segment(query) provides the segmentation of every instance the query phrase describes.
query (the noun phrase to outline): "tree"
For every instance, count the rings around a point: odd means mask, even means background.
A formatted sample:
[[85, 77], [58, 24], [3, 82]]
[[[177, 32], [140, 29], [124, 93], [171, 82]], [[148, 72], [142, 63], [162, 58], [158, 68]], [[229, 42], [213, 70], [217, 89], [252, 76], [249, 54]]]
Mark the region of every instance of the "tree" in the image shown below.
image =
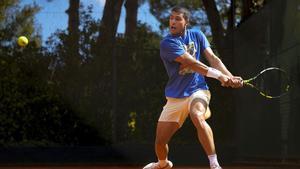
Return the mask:
[[128, 37], [134, 35], [135, 31], [136, 33], [137, 21], [137, 16], [138, 4], [138, 0], [126, 0], [125, 4], [126, 12], [126, 21], [125, 36]]
[[103, 15], [99, 29], [99, 35], [97, 39], [98, 48], [99, 47], [103, 47], [107, 49], [106, 47], [111, 47], [112, 44], [115, 39], [116, 32], [120, 17], [122, 5], [123, 5], [124, 0], [107, 0], [105, 4]]
[[8, 13], [7, 9], [15, 5], [17, 5], [15, 4], [19, 1], [17, 0], [8, 0], [4, 1], [1, 1], [0, 4], [0, 22], [2, 22], [5, 18], [7, 11]]
[[69, 0], [69, 9], [65, 12], [67, 13], [69, 17], [68, 22], [68, 44], [69, 48], [70, 48], [68, 57], [66, 59], [66, 65], [71, 67], [75, 67], [79, 65], [80, 61], [79, 60], [79, 19], [79, 12], [80, 0]]
[[204, 6], [207, 14], [208, 20], [210, 24], [213, 37], [214, 43], [215, 43], [217, 48], [221, 55], [222, 55], [222, 51], [221, 47], [223, 47], [222, 45], [222, 41], [225, 34], [225, 30], [222, 24], [222, 21], [220, 15], [218, 11], [217, 6], [214, 0], [202, 0]]
[[136, 32], [137, 27], [137, 23], [138, 7], [146, 1], [144, 0], [126, 0], [125, 4], [124, 4], [126, 11], [126, 20], [125, 25], [126, 23], [125, 32], [125, 37], [132, 37]]

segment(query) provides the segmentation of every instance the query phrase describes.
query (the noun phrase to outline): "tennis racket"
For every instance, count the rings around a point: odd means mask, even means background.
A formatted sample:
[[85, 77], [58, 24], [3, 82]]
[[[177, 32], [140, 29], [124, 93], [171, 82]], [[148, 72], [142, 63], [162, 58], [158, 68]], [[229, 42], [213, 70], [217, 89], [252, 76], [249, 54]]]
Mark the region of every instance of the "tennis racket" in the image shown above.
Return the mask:
[[265, 69], [260, 72], [255, 76], [249, 79], [245, 80], [243, 80], [243, 85], [246, 86], [256, 89], [259, 93], [261, 95], [269, 99], [278, 98], [284, 95], [288, 92], [290, 87], [289, 83], [289, 79], [287, 73], [282, 69], [275, 67], [271, 67]]

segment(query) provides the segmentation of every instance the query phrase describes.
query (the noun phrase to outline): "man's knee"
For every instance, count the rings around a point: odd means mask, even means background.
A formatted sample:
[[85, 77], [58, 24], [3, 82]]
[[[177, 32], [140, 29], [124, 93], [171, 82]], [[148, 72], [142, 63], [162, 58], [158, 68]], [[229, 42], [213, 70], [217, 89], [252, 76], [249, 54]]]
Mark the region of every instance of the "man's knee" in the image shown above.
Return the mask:
[[205, 120], [205, 115], [204, 117], [205, 112], [205, 108], [197, 110], [195, 110], [190, 112], [190, 116], [193, 121], [196, 121]]
[[191, 112], [191, 116], [190, 114], [192, 120], [194, 124], [197, 129], [201, 129], [206, 128], [208, 124], [207, 124], [204, 111], [196, 111], [192, 113]]

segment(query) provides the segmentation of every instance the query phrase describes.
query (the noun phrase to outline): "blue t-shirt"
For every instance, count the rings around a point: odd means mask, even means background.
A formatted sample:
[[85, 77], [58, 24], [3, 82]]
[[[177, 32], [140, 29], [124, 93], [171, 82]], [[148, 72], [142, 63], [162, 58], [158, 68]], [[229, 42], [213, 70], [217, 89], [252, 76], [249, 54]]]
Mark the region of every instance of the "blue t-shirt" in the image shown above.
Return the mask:
[[165, 97], [180, 98], [187, 97], [197, 91], [201, 89], [207, 90], [208, 88], [207, 84], [204, 77], [202, 75], [195, 72], [188, 68], [184, 68], [184, 69], [180, 67], [180, 63], [175, 61], [176, 58], [182, 55], [187, 52], [196, 59], [200, 62], [201, 55], [206, 48], [210, 46], [209, 42], [205, 36], [201, 31], [197, 30], [186, 30], [184, 35], [180, 36], [168, 35], [161, 41], [160, 46], [160, 55], [163, 62], [165, 66], [169, 79], [166, 86], [165, 91]]

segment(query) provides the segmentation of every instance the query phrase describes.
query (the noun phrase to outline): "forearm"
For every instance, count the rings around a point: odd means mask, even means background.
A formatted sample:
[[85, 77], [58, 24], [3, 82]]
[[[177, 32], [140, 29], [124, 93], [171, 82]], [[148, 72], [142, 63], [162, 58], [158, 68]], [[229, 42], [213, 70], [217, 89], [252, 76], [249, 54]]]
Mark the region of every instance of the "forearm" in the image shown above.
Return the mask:
[[220, 71], [224, 74], [231, 77], [233, 76], [223, 63], [219, 58], [215, 56], [215, 58], [213, 62], [209, 64], [212, 65], [210, 66]]
[[187, 67], [188, 67], [194, 71], [204, 76], [206, 76], [209, 69], [209, 66], [208, 66], [203, 63], [199, 61], [196, 60], [192, 62], [187, 65]]
[[228, 76], [232, 77], [232, 75], [223, 63], [220, 58], [217, 57], [214, 53], [210, 47], [209, 47], [204, 50], [204, 55], [209, 63], [211, 67], [212, 67], [220, 71], [224, 74]]
[[224, 74], [220, 71], [214, 68], [208, 66], [201, 62], [197, 60], [192, 59], [190, 60], [186, 60], [185, 67], [187, 67], [192, 70], [204, 76], [206, 76], [211, 78], [220, 79], [218, 78]]
[[178, 57], [175, 61], [179, 62], [181, 65], [180, 69], [184, 69], [188, 67], [190, 69], [204, 76], [205, 76], [217, 79], [221, 76], [224, 75], [222, 76], [226, 75], [224, 74], [220, 71], [215, 69], [215, 68], [210, 67], [199, 61], [195, 59], [190, 55], [187, 52], [180, 57]]

